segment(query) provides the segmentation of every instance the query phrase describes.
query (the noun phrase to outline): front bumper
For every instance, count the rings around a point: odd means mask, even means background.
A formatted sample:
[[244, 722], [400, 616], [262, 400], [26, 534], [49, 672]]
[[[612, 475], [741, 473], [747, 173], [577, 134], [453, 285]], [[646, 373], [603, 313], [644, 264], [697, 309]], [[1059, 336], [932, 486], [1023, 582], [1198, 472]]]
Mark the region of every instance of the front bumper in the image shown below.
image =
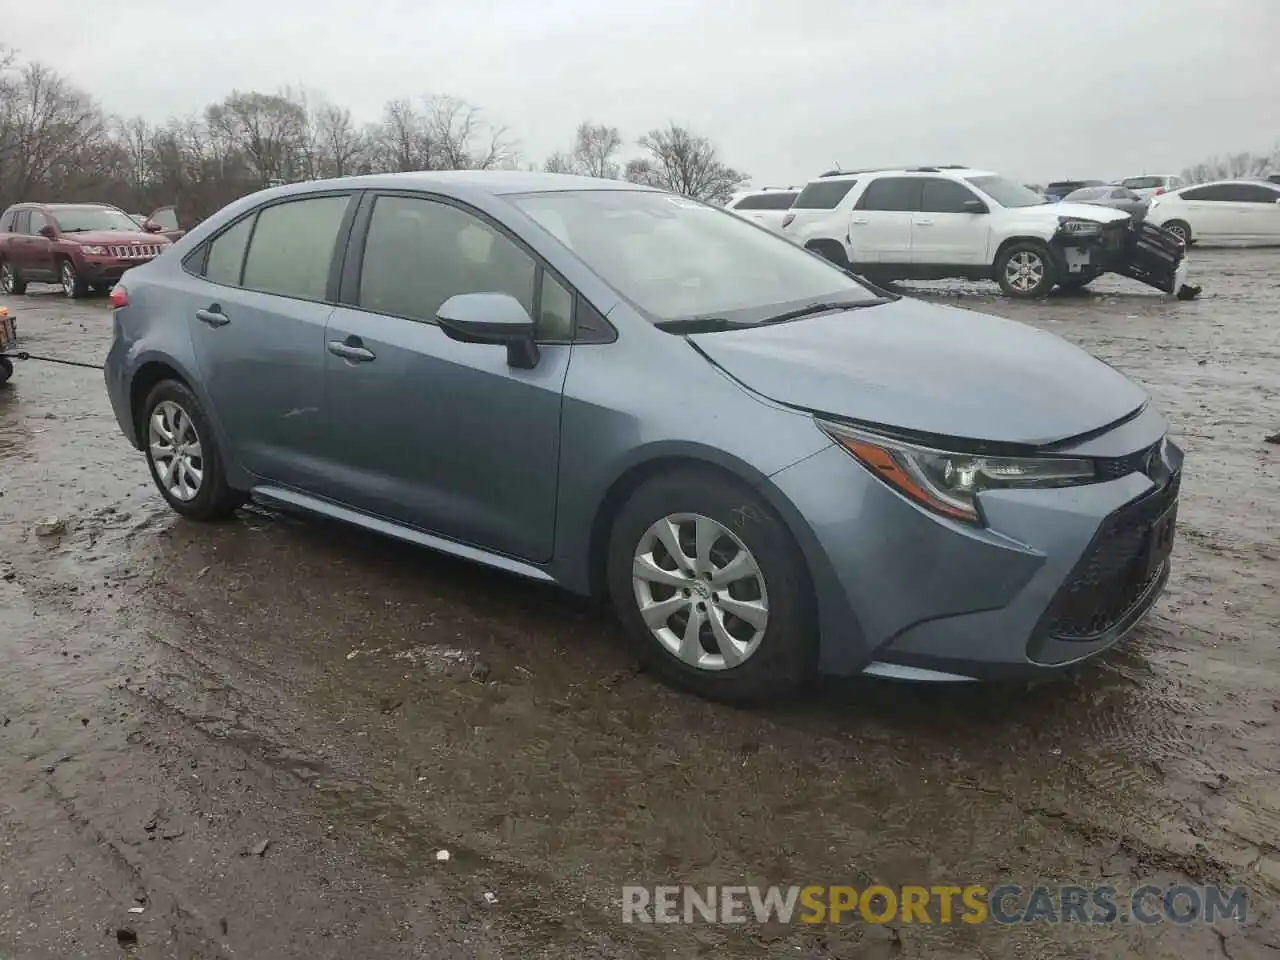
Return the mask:
[[1092, 277], [1105, 272], [1115, 272], [1181, 298], [1195, 295], [1200, 290], [1187, 285], [1186, 249], [1182, 243], [1161, 229], [1145, 222], [1130, 220], [1105, 225], [1102, 235], [1093, 237], [1075, 237], [1060, 231], [1051, 244], [1059, 278]]
[[1148, 534], [1154, 521], [1176, 507], [1183, 456], [1177, 446], [1163, 443], [1164, 421], [1155, 414], [1120, 429], [1131, 452], [1126, 456], [1093, 441], [1096, 456], [1109, 458], [1111, 478], [1090, 485], [1052, 490], [1002, 490], [982, 495], [988, 528], [974, 528], [930, 515], [872, 477], [837, 447], [785, 470], [773, 480], [808, 520], [815, 541], [805, 545], [818, 598], [820, 629], [820, 670], [832, 674], [869, 673], [915, 679], [990, 679], [1047, 675], [1096, 655], [1120, 642], [1159, 598], [1170, 570], [1166, 553], [1148, 552]]
[[103, 285], [117, 282], [129, 269], [149, 263], [154, 258], [153, 256], [134, 258], [85, 257], [77, 266], [81, 276], [88, 284]]

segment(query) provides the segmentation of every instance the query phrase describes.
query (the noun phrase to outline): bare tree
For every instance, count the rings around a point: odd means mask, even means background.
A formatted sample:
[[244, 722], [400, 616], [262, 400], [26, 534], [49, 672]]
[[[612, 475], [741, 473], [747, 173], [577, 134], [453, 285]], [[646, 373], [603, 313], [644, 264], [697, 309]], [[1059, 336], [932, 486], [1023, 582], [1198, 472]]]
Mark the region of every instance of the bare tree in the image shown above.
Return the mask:
[[83, 180], [83, 169], [94, 148], [105, 145], [105, 124], [101, 113], [88, 95], [48, 68], [38, 63], [30, 63], [19, 68], [16, 78], [7, 77], [3, 94], [4, 105], [0, 109], [0, 140], [5, 146], [0, 154], [1, 192], [24, 195], [42, 185], [58, 188]]
[[543, 172], [565, 174], [574, 174], [581, 173], [578, 164], [572, 155], [561, 151], [557, 151], [546, 158], [542, 168]]
[[491, 125], [483, 119], [480, 109], [464, 100], [450, 96], [438, 96], [429, 101], [429, 125], [432, 135], [438, 169], [492, 169], [502, 167], [514, 158], [517, 152], [516, 144], [508, 138], [505, 127]]
[[242, 152], [250, 168], [264, 187], [276, 179], [292, 179], [296, 173], [307, 121], [306, 112], [301, 106], [284, 96], [258, 93], [233, 91], [222, 103], [209, 106], [205, 114], [210, 128], [219, 131], [230, 145]]
[[349, 110], [332, 104], [326, 104], [319, 109], [316, 118], [316, 130], [323, 161], [323, 174], [339, 177], [348, 175], [354, 172], [365, 149], [365, 139], [356, 128]]
[[1244, 179], [1260, 177], [1280, 169], [1280, 144], [1277, 144], [1270, 155], [1242, 152], [1228, 155], [1224, 157], [1214, 156], [1193, 165], [1183, 171], [1183, 178], [1192, 183], [1198, 183], [1226, 179]]
[[628, 162], [625, 173], [626, 179], [662, 188], [706, 202], [725, 202], [739, 185], [749, 180], [749, 176], [722, 163], [715, 147], [708, 139], [672, 122], [666, 128], [653, 130], [639, 139], [638, 144], [648, 155]]
[[369, 131], [374, 153], [373, 164], [377, 169], [395, 172], [432, 169], [433, 147], [432, 133], [427, 117], [416, 110], [409, 100], [389, 100], [385, 105], [382, 122]]
[[619, 128], [588, 122], [581, 123], [577, 129], [573, 157], [580, 172], [588, 176], [607, 179], [619, 179], [621, 168], [614, 158], [624, 144]]

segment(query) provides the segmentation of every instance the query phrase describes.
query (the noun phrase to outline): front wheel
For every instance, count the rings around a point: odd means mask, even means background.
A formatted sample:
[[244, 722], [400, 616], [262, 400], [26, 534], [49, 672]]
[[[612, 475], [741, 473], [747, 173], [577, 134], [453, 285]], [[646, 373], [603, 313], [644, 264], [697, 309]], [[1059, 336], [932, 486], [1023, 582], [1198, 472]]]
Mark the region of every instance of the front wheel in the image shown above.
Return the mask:
[[774, 699], [798, 687], [814, 670], [817, 649], [813, 602], [801, 554], [779, 517], [750, 489], [715, 473], [683, 469], [647, 482], [625, 503], [614, 524], [609, 544], [608, 579], [611, 598], [627, 634], [646, 663], [666, 680], [711, 699], [742, 703]]
[[1162, 229], [1179, 241], [1185, 246], [1189, 246], [1192, 241], [1192, 235], [1190, 225], [1184, 221], [1178, 220], [1172, 220], [1163, 225]]
[[88, 286], [78, 273], [73, 263], [69, 260], [63, 260], [60, 269], [60, 281], [64, 294], [69, 298], [83, 298], [88, 292]]
[[1001, 251], [994, 265], [995, 278], [1006, 295], [1019, 299], [1032, 299], [1044, 297], [1055, 284], [1054, 269], [1048, 249], [1041, 244], [1028, 241], [1012, 243]]
[[207, 417], [194, 394], [182, 383], [166, 379], [154, 387], [144, 404], [140, 426], [151, 474], [163, 497], [176, 512], [190, 519], [203, 521], [218, 519], [229, 515], [245, 500], [244, 495], [228, 487], [223, 461]]
[[7, 261], [0, 263], [0, 294], [11, 295], [21, 295], [25, 293], [28, 284], [20, 275], [12, 264]]

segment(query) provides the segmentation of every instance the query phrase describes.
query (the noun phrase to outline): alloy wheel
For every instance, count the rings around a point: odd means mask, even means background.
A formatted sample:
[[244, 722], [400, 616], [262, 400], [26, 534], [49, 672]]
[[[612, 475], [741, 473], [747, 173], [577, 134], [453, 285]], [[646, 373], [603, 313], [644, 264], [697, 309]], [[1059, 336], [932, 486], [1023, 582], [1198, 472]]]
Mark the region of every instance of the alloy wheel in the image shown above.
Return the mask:
[[1045, 273], [1045, 264], [1043, 258], [1032, 250], [1020, 250], [1008, 259], [1005, 269], [1005, 277], [1010, 287], [1022, 293], [1027, 293], [1037, 288], [1043, 281]]
[[153, 464], [158, 481], [165, 491], [177, 500], [184, 502], [191, 501], [199, 494], [204, 477], [204, 461], [200, 439], [194, 423], [185, 410], [173, 401], [164, 400], [153, 409], [148, 425], [148, 454]]
[[1185, 245], [1187, 238], [1187, 234], [1185, 228], [1180, 224], [1175, 223], [1165, 227], [1165, 231]]
[[667, 651], [687, 665], [700, 670], [717, 671], [738, 667], [757, 652], [769, 622], [768, 594], [761, 567], [741, 539], [720, 523], [699, 514], [671, 514], [651, 525], [641, 538], [634, 554], [632, 573], [634, 594], [642, 618], [652, 634]]
[[61, 284], [64, 292], [67, 297], [73, 297], [75, 293], [77, 284], [77, 277], [73, 265], [69, 262], [64, 262], [61, 269]]
[[13, 268], [9, 263], [0, 264], [0, 293], [8, 294], [12, 294], [14, 285], [14, 277]]

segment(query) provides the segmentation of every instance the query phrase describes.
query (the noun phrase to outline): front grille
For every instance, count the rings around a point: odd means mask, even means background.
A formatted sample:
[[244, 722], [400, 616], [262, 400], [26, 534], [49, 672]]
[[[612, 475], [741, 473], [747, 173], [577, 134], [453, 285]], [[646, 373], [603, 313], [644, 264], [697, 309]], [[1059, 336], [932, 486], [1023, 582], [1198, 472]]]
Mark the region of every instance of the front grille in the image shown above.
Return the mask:
[[1107, 254], [1117, 256], [1123, 253], [1127, 239], [1128, 227], [1127, 222], [1123, 222], [1118, 225], [1107, 225], [1104, 229], [1104, 248]]
[[1108, 481], [1121, 478], [1136, 472], [1150, 474], [1153, 466], [1152, 458], [1158, 456], [1161, 443], [1156, 443], [1124, 457], [1094, 460], [1099, 480]]
[[1159, 489], [1117, 510], [1106, 519], [1091, 544], [1046, 612], [1039, 632], [1058, 640], [1086, 642], [1096, 640], [1130, 616], [1163, 572], [1162, 565], [1148, 573], [1146, 552], [1149, 536], [1157, 520], [1177, 504], [1181, 474], [1175, 474]]
[[158, 256], [162, 249], [161, 245], [153, 244], [112, 245], [107, 247], [108, 253], [112, 257], [124, 259], [149, 259]]

